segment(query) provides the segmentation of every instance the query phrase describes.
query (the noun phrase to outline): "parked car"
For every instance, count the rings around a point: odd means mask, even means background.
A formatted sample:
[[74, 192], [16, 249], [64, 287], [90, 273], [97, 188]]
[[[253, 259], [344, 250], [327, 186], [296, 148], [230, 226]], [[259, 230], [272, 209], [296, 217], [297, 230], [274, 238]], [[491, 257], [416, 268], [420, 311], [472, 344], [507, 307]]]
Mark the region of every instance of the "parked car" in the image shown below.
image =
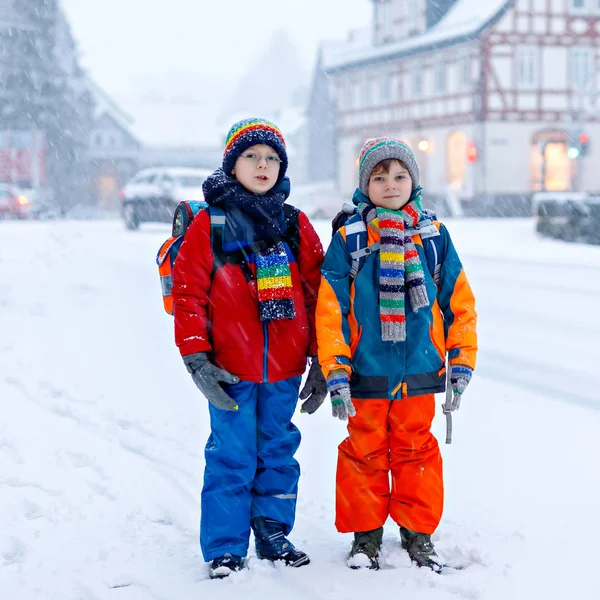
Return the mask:
[[142, 222], [171, 222], [175, 209], [181, 200], [203, 200], [202, 184], [212, 171], [203, 169], [183, 168], [149, 168], [138, 172], [126, 185], [121, 192], [121, 212], [126, 228], [132, 230], [137, 230]]
[[587, 218], [586, 220], [587, 224], [586, 241], [593, 244], [600, 244], [600, 195], [591, 195], [586, 202], [588, 208], [587, 213]]
[[600, 197], [578, 192], [542, 192], [534, 194], [532, 201], [533, 214], [536, 222], [536, 231], [541, 235], [572, 242], [599, 243], [598, 227], [600, 227]]
[[60, 207], [55, 203], [52, 191], [48, 188], [38, 187], [40, 188], [23, 188], [21, 191], [28, 200], [28, 217], [32, 219], [41, 220], [57, 219], [63, 216]]
[[0, 219], [5, 218], [16, 218], [23, 219], [29, 216], [30, 201], [20, 188], [12, 184], [8, 183], [0, 182]]

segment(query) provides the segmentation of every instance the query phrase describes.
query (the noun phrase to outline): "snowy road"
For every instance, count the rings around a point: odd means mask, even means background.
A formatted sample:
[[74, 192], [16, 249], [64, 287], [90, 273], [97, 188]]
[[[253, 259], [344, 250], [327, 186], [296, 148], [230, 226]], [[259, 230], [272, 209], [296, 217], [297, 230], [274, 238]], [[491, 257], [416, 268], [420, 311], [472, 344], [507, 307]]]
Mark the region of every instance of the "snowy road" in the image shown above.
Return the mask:
[[[600, 527], [600, 349], [600, 248], [536, 239], [529, 220], [467, 220], [448, 223], [479, 302], [481, 351], [477, 373], [455, 418], [455, 443], [443, 447], [447, 491], [445, 516], [434, 540], [448, 560], [471, 563], [465, 571], [439, 576], [412, 567], [398, 543], [396, 528], [389, 522], [384, 539], [384, 568], [378, 572], [350, 572], [343, 563], [351, 538], [337, 534], [332, 524], [336, 446], [345, 434], [342, 424], [332, 419], [327, 404], [314, 416], [296, 414], [304, 439], [298, 455], [302, 469], [298, 517], [292, 540], [310, 553], [314, 563], [298, 571], [274, 567], [251, 558], [250, 570], [223, 582], [208, 581], [197, 542], [204, 445], [208, 432], [206, 403], [189, 378], [172, 341], [172, 321], [163, 311], [153, 256], [169, 228], [149, 225], [136, 233], [125, 232], [119, 223], [0, 223], [0, 600], [194, 600], [218, 594], [221, 600], [271, 598], [341, 600], [374, 594], [418, 600], [466, 599], [475, 600], [597, 598]], [[434, 431], [443, 439], [444, 421], [438, 414]], [[329, 223], [318, 225], [326, 243]]]

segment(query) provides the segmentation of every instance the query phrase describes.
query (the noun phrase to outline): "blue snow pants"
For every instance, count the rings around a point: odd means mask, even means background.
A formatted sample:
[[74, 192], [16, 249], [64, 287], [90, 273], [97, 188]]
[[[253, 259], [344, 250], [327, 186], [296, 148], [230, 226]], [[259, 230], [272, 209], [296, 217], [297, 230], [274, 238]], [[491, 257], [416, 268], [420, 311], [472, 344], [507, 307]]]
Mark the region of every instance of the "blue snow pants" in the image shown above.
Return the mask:
[[286, 536], [294, 525], [300, 467], [293, 457], [300, 444], [300, 432], [291, 421], [297, 404], [301, 375], [278, 382], [263, 384], [244, 382], [224, 387], [228, 393], [239, 405], [239, 411], [218, 410], [209, 404], [211, 431], [205, 450], [205, 468], [201, 504], [200, 542], [204, 559], [208, 562], [227, 553], [244, 557], [248, 550], [252, 519], [261, 515], [283, 523]]

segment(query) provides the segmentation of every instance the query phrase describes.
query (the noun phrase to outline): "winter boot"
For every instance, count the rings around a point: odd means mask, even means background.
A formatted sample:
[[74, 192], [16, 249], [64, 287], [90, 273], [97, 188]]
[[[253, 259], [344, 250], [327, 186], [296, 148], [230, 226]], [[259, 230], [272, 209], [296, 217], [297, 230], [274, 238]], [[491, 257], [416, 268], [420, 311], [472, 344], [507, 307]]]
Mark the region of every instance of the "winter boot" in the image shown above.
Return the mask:
[[209, 569], [209, 575], [211, 579], [220, 579], [228, 577], [233, 572], [241, 571], [245, 567], [244, 558], [227, 553], [222, 556], [212, 560]]
[[379, 558], [381, 549], [383, 532], [383, 527], [374, 530], [363, 532], [354, 532], [354, 539], [350, 553], [347, 560], [347, 564], [350, 568], [355, 569], [367, 568], [374, 570], [379, 570]]
[[295, 548], [293, 544], [284, 536], [284, 524], [269, 518], [263, 517], [257, 517], [252, 520], [252, 527], [254, 531], [256, 551], [258, 558], [274, 561], [282, 561], [286, 566], [295, 567], [300, 567], [309, 564], [310, 560], [307, 554]]
[[412, 561], [416, 563], [419, 567], [427, 567], [437, 573], [441, 572], [444, 565], [440, 560], [435, 550], [429, 534], [417, 533], [401, 526], [400, 531], [402, 547], [407, 551]]

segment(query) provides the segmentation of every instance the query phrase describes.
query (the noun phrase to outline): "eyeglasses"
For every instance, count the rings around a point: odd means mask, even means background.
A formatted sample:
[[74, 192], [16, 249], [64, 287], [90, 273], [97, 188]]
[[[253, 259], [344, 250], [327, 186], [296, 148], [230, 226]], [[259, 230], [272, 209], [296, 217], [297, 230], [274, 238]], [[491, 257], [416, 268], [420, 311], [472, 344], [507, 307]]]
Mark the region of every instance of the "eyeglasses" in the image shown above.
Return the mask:
[[240, 155], [240, 158], [243, 158], [256, 165], [258, 165], [263, 158], [264, 158], [268, 166], [273, 166], [278, 165], [283, 161], [277, 156], [273, 155], [265, 156], [261, 156], [255, 153], [248, 153]]

